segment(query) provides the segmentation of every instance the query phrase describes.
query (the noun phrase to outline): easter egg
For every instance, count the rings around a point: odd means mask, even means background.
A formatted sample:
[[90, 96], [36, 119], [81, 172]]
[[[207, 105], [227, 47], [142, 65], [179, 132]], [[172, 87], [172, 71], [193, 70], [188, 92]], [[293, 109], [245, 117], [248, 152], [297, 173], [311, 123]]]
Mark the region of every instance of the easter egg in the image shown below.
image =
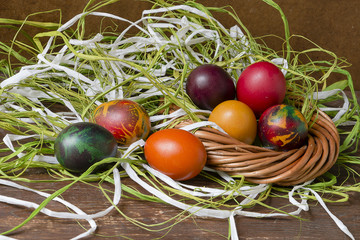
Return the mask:
[[190, 132], [180, 129], [163, 129], [152, 134], [146, 141], [144, 148], [144, 152], [145, 158], [151, 167], [175, 180], [182, 181], [191, 179], [198, 175], [206, 164], [207, 154], [206, 150], [200, 139]]
[[258, 125], [258, 129], [259, 137], [264, 146], [276, 150], [288, 150], [298, 148], [302, 146], [305, 142], [307, 138], [308, 130], [308, 126], [306, 120], [300, 111], [296, 108], [292, 106], [283, 104], [279, 104], [271, 107], [264, 111], [259, 120]]
[[82, 172], [88, 169], [92, 165], [97, 162], [109, 157], [115, 157], [117, 150], [117, 143], [113, 135], [106, 129], [94, 123], [84, 122], [72, 124], [62, 130], [57, 137], [54, 144], [54, 150], [56, 158], [62, 166], [71, 171], [78, 172]]
[[213, 64], [204, 64], [192, 70], [187, 79], [185, 88], [186, 92], [197, 107], [201, 109], [211, 110], [223, 101], [235, 99], [236, 91], [234, 81], [230, 75], [227, 71], [221, 67]]
[[150, 130], [151, 125], [150, 118], [148, 114], [144, 108], [139, 104], [133, 101], [123, 99], [125, 100], [115, 100], [103, 103], [96, 108], [93, 114], [93, 118], [94, 122], [102, 126], [111, 132], [117, 141], [121, 146], [128, 146], [132, 143], [140, 139], [144, 139], [148, 137]]
[[257, 117], [260, 117], [263, 112], [268, 108], [274, 105], [281, 104], [285, 98], [286, 90], [286, 83], [285, 78], [283, 74], [279, 68], [275, 64], [268, 62], [257, 62], [250, 65], [243, 71], [239, 77], [236, 85], [237, 99], [243, 102], [249, 106], [254, 112]]
[[241, 141], [248, 144], [252, 144], [256, 138], [257, 128], [257, 122], [256, 117], [252, 110], [244, 103], [237, 100], [228, 100], [221, 103], [214, 108], [210, 115], [208, 120], [215, 123], [223, 129], [227, 133], [232, 137]]

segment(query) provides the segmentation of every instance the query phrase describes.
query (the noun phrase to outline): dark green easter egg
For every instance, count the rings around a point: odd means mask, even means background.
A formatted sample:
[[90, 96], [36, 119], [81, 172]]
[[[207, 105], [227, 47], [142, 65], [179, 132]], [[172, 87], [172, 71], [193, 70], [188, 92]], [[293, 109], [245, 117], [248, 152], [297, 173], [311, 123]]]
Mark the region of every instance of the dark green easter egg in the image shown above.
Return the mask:
[[92, 165], [97, 162], [109, 157], [115, 157], [117, 150], [117, 142], [113, 135], [108, 130], [101, 126], [94, 123], [84, 122], [80, 122], [68, 126], [61, 131], [55, 141], [54, 147], [55, 155], [59, 163], [67, 169], [76, 172], [82, 172], [88, 169]]

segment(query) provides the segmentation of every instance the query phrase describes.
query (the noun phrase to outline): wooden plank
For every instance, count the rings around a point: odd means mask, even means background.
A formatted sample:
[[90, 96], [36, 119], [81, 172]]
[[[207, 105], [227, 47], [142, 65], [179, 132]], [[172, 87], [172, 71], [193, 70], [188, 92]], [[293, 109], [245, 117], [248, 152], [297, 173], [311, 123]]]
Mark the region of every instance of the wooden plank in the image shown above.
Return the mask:
[[[155, 225], [167, 221], [181, 213], [181, 210], [167, 204], [150, 202], [130, 199], [123, 197], [118, 207], [122, 211], [122, 215], [115, 210], [104, 217], [97, 219], [98, 229], [95, 236], [87, 239], [98, 239], [102, 236], [112, 236], [116, 238], [120, 237], [134, 239], [152, 239], [162, 237], [166, 239], [225, 239], [228, 233], [228, 221], [224, 219], [215, 219], [195, 217], [186, 218], [172, 227], [173, 221], [160, 226], [151, 227], [152, 232], [147, 231], [125, 219], [123, 214], [137, 221], [147, 224]], [[310, 200], [310, 210], [299, 215], [305, 220], [299, 220], [292, 217], [266, 218], [251, 218], [239, 216], [235, 218], [240, 239], [281, 239], [285, 238], [312, 239], [347, 239], [325, 211], [318, 203]], [[57, 236], [62, 239], [69, 239], [84, 232], [80, 224], [88, 229], [89, 225], [86, 221], [80, 221], [52, 218], [40, 213], [30, 222], [9, 236], [19, 239], [48, 239], [53, 236]], [[64, 199], [76, 205], [89, 214], [106, 209], [110, 204], [98, 189], [90, 185], [79, 183], [61, 195]], [[359, 225], [360, 221], [360, 193], [350, 193], [350, 201], [343, 203], [327, 203], [328, 209], [345, 224], [356, 238], [360, 237]], [[6, 204], [0, 204], [1, 232], [8, 230], [25, 220], [30, 214], [32, 210]], [[44, 199], [38, 195], [0, 185], [0, 194], [39, 203]], [[36, 189], [43, 189], [50, 193], [66, 185], [65, 182], [51, 182], [47, 183], [39, 183], [23, 184]], [[266, 203], [276, 207], [289, 205], [288, 199], [278, 198], [269, 198]], [[47, 180], [51, 179], [46, 173], [39, 171], [35, 173], [29, 173], [31, 178], [42, 180]], [[47, 207], [54, 211], [68, 211], [65, 207], [55, 202], [51, 202]], [[129, 178], [122, 178], [122, 183], [128, 186], [138, 188], [140, 187]], [[200, 186], [209, 184], [205, 179], [199, 178], [189, 181], [194, 182]], [[251, 211], [269, 212], [268, 210], [256, 205]], [[105, 188], [110, 190], [114, 187], [109, 184], [103, 184]], [[287, 206], [283, 210], [292, 211], [296, 208]], [[156, 231], [165, 227], [170, 229]], [[355, 168], [360, 171], [359, 167]]]

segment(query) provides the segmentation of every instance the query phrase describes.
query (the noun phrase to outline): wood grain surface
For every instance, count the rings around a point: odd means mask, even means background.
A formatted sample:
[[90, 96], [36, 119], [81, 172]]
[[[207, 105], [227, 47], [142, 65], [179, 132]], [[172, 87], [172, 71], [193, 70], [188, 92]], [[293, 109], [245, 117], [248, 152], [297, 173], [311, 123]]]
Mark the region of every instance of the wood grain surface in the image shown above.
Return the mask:
[[[159, 230], [164, 227], [169, 227], [174, 221], [158, 227], [152, 227], [152, 232], [146, 231], [125, 219], [123, 214], [136, 220], [148, 224], [159, 224], [181, 213], [179, 209], [163, 203], [155, 203], [122, 197], [118, 207], [123, 212], [121, 214], [115, 210], [104, 217], [96, 219], [98, 229], [95, 235], [85, 239], [102, 239], [106, 236], [112, 239], [155, 239], [163, 237], [163, 239], [228, 239], [228, 220], [194, 217], [190, 217], [165, 230]], [[239, 216], [235, 217], [239, 239], [348, 239], [340, 230], [321, 206], [314, 201], [310, 201], [310, 210], [299, 215], [304, 220], [299, 220], [292, 217], [251, 218]], [[82, 227], [89, 228], [88, 222], [52, 218], [40, 213], [26, 225], [8, 236], [18, 239], [70, 239], [85, 231]], [[64, 199], [76, 205], [88, 214], [95, 213], [105, 209], [111, 205], [98, 189], [90, 185], [79, 183], [61, 195]], [[350, 200], [344, 203], [327, 203], [329, 210], [343, 222], [353, 234], [356, 239], [360, 238], [360, 193], [350, 193]], [[31, 213], [30, 209], [0, 203], [1, 232], [8, 230], [25, 220]], [[43, 200], [41, 196], [7, 187], [0, 186], [0, 194], [39, 203]], [[42, 189], [50, 193], [64, 186], [65, 182], [43, 183], [23, 184], [36, 189]], [[288, 206], [288, 199], [272, 198], [265, 202], [275, 207], [285, 206], [284, 210], [290, 211], [296, 208]], [[28, 172], [30, 178], [41, 180], [49, 179], [48, 174], [38, 170]], [[55, 202], [51, 202], [47, 207], [55, 211], [68, 211], [65, 207]], [[128, 178], [122, 178], [122, 184], [141, 189], [138, 185]], [[189, 182], [201, 185], [208, 185], [207, 181], [200, 177]], [[259, 205], [249, 210], [254, 211], [270, 212]], [[104, 183], [103, 187], [111, 190], [112, 186]], [[355, 168], [360, 171], [359, 167]], [[334, 168], [332, 171], [337, 172]]]

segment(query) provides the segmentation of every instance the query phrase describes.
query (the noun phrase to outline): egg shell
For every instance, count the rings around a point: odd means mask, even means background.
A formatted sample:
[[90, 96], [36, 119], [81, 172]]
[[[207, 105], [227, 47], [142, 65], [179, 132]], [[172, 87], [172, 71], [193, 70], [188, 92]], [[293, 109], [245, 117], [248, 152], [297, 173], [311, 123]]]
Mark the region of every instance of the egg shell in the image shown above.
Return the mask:
[[108, 130], [113, 134], [119, 145], [124, 146], [128, 146], [132, 143], [140, 139], [146, 139], [150, 132], [151, 125], [150, 118], [148, 114], [144, 108], [139, 104], [135, 102], [130, 100], [123, 99], [121, 100], [115, 100], [103, 103], [96, 108], [93, 114], [93, 118], [94, 122], [102, 126]]
[[62, 130], [57, 137], [54, 144], [54, 150], [56, 158], [61, 165], [67, 169], [74, 172], [82, 172], [88, 169], [92, 165], [97, 162], [109, 157], [115, 157], [117, 152], [117, 142], [111, 133], [104, 128], [94, 123], [84, 122], [72, 124]]
[[253, 144], [257, 134], [257, 122], [256, 117], [251, 108], [244, 103], [237, 100], [228, 100], [221, 103], [213, 109], [210, 115], [208, 121], [216, 123], [220, 127], [228, 134], [232, 137], [238, 140], [247, 144]]
[[264, 146], [276, 150], [288, 150], [298, 148], [304, 145], [307, 139], [308, 131], [308, 125], [306, 120], [300, 111], [296, 108], [292, 106], [284, 104], [280, 104], [271, 107], [266, 110], [261, 116], [258, 123], [258, 131], [259, 137]]
[[237, 99], [243, 102], [249, 106], [254, 112], [257, 117], [260, 117], [265, 110], [270, 107], [278, 104], [282, 104], [285, 97], [286, 91], [286, 81], [284, 76], [280, 69], [274, 64], [269, 62], [257, 62], [248, 66], [241, 74], [238, 79], [236, 86], [236, 91]]
[[229, 100], [235, 99], [236, 94], [236, 90], [233, 78], [230, 75], [230, 74], [221, 67], [213, 64], [204, 64], [192, 70], [187, 79], [185, 88], [187, 93], [196, 106], [202, 109], [210, 110], [214, 109], [217, 105], [224, 101]]

